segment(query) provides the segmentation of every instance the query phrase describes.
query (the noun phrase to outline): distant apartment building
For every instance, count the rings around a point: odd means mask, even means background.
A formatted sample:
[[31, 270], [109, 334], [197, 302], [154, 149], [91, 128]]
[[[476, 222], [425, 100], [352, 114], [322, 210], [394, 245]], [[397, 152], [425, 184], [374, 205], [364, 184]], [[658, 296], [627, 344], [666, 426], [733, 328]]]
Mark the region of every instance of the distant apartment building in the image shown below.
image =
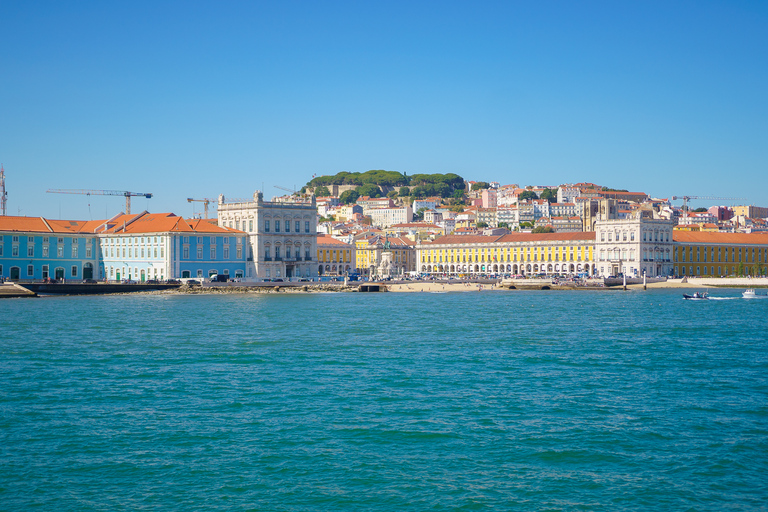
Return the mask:
[[575, 216], [552, 216], [550, 217], [540, 217], [535, 222], [536, 227], [550, 226], [555, 232], [578, 232], [583, 231], [582, 226], [582, 221], [581, 217]]
[[482, 203], [482, 207], [488, 209], [493, 209], [497, 208], [497, 199], [498, 191], [495, 189], [484, 189], [481, 194]]
[[403, 207], [377, 208], [369, 208], [366, 215], [370, 216], [372, 225], [381, 228], [390, 226], [396, 224], [411, 222], [413, 219], [413, 211], [410, 205]]
[[733, 211], [730, 207], [718, 206], [713, 206], [708, 208], [708, 212], [716, 218], [718, 222], [726, 221], [731, 219], [734, 215]]
[[581, 211], [580, 210], [575, 202], [558, 202], [556, 203], [551, 203], [549, 206], [549, 212], [551, 216], [569, 217], [574, 216], [580, 216]]
[[518, 207], [498, 207], [496, 212], [497, 222], [498, 226], [505, 225], [511, 229], [513, 229], [519, 225], [518, 211]]
[[356, 204], [362, 207], [364, 215], [369, 215], [368, 211], [371, 209], [392, 208], [395, 206], [393, 201], [389, 198], [384, 197], [382, 198], [372, 198], [368, 196], [363, 196], [357, 199]]
[[441, 198], [437, 197], [430, 197], [422, 199], [416, 199], [413, 201], [412, 208], [414, 212], [417, 212], [423, 208], [430, 209], [435, 209], [441, 202]]
[[350, 220], [354, 218], [356, 214], [363, 215], [363, 209], [360, 205], [354, 204], [348, 205], [340, 206], [337, 210], [336, 216], [338, 221], [345, 222]]
[[478, 224], [483, 223], [489, 227], [498, 227], [497, 214], [497, 210], [494, 206], [494, 208], [477, 208], [476, 220]]
[[732, 207], [733, 216], [741, 216], [749, 218], [759, 218], [763, 219], [768, 218], [768, 208], [764, 207], [750, 206], [736, 206]]

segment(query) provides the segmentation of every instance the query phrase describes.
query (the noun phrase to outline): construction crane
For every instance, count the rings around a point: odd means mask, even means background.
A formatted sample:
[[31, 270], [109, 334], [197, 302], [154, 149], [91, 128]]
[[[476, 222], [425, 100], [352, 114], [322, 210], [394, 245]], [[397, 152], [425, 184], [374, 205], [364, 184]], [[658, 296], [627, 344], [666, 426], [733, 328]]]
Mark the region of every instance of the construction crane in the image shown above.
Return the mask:
[[294, 186], [294, 189], [290, 189], [285, 187], [279, 186], [273, 186], [276, 188], [289, 192], [293, 195], [297, 195], [297, 193]]
[[77, 194], [86, 195], [100, 195], [121, 196], [125, 196], [125, 214], [131, 214], [131, 196], [142, 196], [148, 199], [153, 197], [151, 193], [140, 193], [125, 191], [103, 190], [68, 189], [50, 189], [45, 192], [50, 193]]
[[7, 193], [5, 187], [5, 180], [4, 167], [0, 163], [0, 215], [5, 216], [7, 215]]
[[707, 196], [672, 196], [672, 201], [682, 199], [683, 201], [683, 208], [684, 216], [687, 220], [688, 214], [688, 200], [694, 199], [697, 200], [746, 200], [746, 198], [742, 198]]
[[192, 202], [202, 202], [204, 205], [204, 218], [207, 219], [209, 218], [209, 204], [212, 203], [216, 204], [217, 202], [216, 200], [207, 198], [199, 199], [187, 198], [187, 201], [191, 203]]

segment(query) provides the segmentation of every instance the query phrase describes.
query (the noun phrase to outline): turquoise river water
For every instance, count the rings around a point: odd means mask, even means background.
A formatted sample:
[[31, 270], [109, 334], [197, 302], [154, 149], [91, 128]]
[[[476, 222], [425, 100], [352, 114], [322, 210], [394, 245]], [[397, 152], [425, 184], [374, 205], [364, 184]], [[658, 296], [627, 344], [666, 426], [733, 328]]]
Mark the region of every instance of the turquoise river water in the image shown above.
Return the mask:
[[734, 300], [684, 301], [679, 291], [480, 292], [433, 294], [352, 294], [57, 297], [0, 301], [0, 510], [263, 510], [267, 511], [540, 510], [768, 510], [768, 300], [742, 300], [736, 290], [714, 290], [712, 295]]

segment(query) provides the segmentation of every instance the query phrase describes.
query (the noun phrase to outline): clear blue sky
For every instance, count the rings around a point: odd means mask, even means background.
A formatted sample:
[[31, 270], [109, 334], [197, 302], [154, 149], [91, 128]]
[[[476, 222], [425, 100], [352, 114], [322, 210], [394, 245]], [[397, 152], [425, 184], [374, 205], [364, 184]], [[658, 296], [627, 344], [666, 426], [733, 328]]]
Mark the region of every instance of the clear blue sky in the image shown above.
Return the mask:
[[577, 2], [332, 2], [18, 2], [0, 0], [0, 160], [6, 167], [10, 214], [85, 219], [109, 216], [123, 209], [122, 198], [45, 194], [48, 188], [112, 189], [154, 193], [154, 199], [134, 198], [134, 209], [193, 214], [186, 197], [249, 196], [263, 185], [267, 197], [282, 193], [273, 186], [300, 187], [316, 174], [383, 169], [411, 173], [456, 172], [467, 179], [556, 186], [564, 182], [589, 181], [664, 197], [683, 194], [746, 197], [749, 204], [768, 205], [768, 2], [709, 1]]

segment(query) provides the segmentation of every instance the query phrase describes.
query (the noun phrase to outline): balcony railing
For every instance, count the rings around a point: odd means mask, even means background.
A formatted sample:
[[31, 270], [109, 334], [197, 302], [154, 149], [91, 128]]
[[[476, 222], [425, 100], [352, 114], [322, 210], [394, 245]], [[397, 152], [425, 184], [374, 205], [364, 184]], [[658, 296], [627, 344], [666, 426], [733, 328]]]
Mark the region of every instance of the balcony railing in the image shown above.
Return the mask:
[[270, 257], [264, 257], [264, 261], [272, 261], [272, 258]]

